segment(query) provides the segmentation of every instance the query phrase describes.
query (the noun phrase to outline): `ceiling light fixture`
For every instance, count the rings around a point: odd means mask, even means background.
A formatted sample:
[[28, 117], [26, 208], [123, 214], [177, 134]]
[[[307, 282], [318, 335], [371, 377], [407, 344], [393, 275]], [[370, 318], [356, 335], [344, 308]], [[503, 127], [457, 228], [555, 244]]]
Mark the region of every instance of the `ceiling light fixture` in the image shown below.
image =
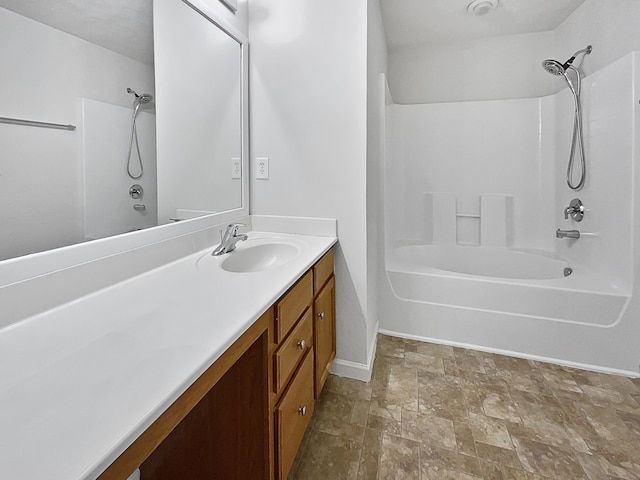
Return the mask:
[[478, 16], [481, 16], [486, 14], [490, 11], [498, 6], [499, 0], [474, 0], [468, 5], [467, 9], [468, 13]]

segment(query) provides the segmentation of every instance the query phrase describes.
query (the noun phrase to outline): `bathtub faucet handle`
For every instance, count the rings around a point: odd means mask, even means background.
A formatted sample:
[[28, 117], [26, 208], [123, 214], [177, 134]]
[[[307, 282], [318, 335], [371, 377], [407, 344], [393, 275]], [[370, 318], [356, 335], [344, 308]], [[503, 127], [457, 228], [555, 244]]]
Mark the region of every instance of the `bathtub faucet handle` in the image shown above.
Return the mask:
[[564, 218], [567, 219], [569, 218], [569, 215], [571, 215], [572, 219], [578, 222], [582, 221], [584, 215], [585, 209], [583, 204], [581, 200], [577, 198], [571, 199], [571, 201], [569, 206], [564, 209]]

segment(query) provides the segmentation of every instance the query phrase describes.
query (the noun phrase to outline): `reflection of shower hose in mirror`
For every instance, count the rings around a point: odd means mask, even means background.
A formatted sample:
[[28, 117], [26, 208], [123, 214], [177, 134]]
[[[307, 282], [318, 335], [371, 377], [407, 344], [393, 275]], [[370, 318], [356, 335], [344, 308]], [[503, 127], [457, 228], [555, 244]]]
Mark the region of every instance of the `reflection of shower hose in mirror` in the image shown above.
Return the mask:
[[[142, 104], [146, 104], [153, 101], [153, 96], [149, 93], [138, 94], [138, 93], [130, 88], [126, 88], [127, 93], [135, 95], [135, 99], [133, 103], [133, 107], [132, 122], [128, 154], [127, 159], [127, 172], [131, 179], [140, 179], [143, 175], [143, 165], [138, 140], [136, 122], [138, 112]], [[131, 155], [133, 148], [134, 140], [135, 142], [140, 174], [136, 175], [132, 174], [131, 169]]]
[[[134, 109], [132, 119], [132, 125], [131, 129], [129, 147], [127, 159], [127, 172], [130, 178], [134, 179], [138, 179], [142, 177], [143, 173], [143, 167], [141, 155], [139, 147], [136, 124], [136, 120], [138, 109], [139, 111], [140, 103], [137, 98], [134, 104]], [[135, 149], [137, 154], [137, 158], [139, 166], [139, 175], [134, 175], [131, 170], [131, 157], [134, 141], [135, 143]]]

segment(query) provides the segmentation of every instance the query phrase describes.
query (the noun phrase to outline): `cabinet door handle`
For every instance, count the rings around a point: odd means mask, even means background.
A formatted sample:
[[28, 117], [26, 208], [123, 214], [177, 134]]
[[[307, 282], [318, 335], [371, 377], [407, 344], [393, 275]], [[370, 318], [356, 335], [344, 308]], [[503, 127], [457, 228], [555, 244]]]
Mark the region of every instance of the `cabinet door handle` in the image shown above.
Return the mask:
[[300, 350], [305, 350], [306, 346], [306, 341], [303, 339], [298, 342], [297, 345]]
[[298, 412], [301, 416], [305, 416], [307, 411], [307, 407], [305, 406], [301, 406], [300, 408], [299, 406]]
[[324, 319], [325, 317], [325, 313], [323, 312], [318, 313], [317, 315], [319, 319]]

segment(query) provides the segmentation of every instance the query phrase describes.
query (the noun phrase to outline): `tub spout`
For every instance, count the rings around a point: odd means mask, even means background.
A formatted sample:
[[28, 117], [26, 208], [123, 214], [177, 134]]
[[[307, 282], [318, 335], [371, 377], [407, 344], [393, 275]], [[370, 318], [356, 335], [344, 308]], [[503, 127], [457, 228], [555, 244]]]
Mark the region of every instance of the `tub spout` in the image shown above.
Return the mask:
[[558, 228], [556, 231], [556, 237], [559, 238], [567, 238], [576, 239], [580, 238], [580, 232], [577, 230], [563, 230]]

